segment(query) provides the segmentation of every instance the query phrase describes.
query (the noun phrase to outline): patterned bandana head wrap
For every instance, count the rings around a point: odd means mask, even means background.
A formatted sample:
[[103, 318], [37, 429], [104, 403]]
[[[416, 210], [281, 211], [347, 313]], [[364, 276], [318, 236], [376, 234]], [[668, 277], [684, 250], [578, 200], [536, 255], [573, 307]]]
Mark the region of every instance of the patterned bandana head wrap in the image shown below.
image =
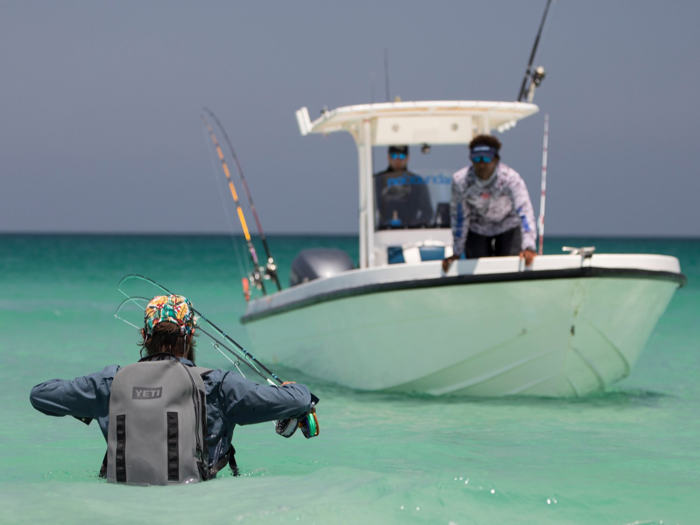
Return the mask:
[[196, 321], [193, 308], [190, 302], [186, 297], [177, 295], [155, 296], [149, 303], [146, 308], [144, 318], [146, 336], [151, 336], [157, 324], [164, 321], [168, 321], [178, 325], [182, 335], [191, 335], [196, 325]]

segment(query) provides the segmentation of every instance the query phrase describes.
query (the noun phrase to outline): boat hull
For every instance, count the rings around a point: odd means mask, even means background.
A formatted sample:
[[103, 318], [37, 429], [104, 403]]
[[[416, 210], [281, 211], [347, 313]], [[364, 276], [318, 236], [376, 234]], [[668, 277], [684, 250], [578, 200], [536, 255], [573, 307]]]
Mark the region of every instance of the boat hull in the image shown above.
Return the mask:
[[336, 297], [321, 294], [322, 299], [286, 309], [278, 307], [244, 318], [258, 358], [302, 370], [308, 374], [358, 390], [424, 393], [438, 395], [492, 396], [519, 395], [564, 397], [579, 396], [602, 390], [629, 374], [653, 329], [679, 285], [672, 272], [581, 268], [538, 272], [504, 272], [482, 275], [467, 271], [452, 278], [385, 282], [361, 293], [341, 293]]

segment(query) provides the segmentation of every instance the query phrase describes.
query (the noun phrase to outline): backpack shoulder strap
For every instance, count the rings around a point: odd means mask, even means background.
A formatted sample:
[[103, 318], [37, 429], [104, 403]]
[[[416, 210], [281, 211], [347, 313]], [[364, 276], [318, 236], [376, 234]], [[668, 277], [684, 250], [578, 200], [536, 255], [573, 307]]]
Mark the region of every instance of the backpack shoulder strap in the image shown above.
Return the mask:
[[211, 478], [213, 478], [228, 464], [232, 470], [233, 476], [240, 476], [240, 472], [235, 459], [235, 455], [236, 451], [232, 444], [231, 444], [228, 452], [222, 456], [219, 460], [214, 466], [210, 468], [210, 474]]
[[[218, 472], [228, 464], [232, 471], [234, 476], [240, 476], [240, 472], [235, 459], [235, 449], [232, 444], [231, 444], [228, 452], [218, 459], [220, 460], [208, 470], [211, 478], [215, 477]], [[204, 379], [215, 370], [197, 366], [189, 368]]]
[[210, 374], [214, 370], [202, 367], [194, 366], [196, 367], [190, 367], [190, 369], [194, 371], [197, 375], [199, 375], [203, 378]]

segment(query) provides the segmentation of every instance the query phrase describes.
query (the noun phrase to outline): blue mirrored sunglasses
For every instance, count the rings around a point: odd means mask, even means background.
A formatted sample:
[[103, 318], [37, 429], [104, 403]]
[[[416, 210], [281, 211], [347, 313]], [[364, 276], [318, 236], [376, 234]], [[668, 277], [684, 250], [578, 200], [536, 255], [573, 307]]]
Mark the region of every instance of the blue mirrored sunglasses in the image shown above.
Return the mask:
[[400, 160], [406, 159], [407, 155], [403, 153], [391, 153], [391, 158], [395, 160], [398, 159], [402, 159]]
[[492, 159], [491, 157], [482, 156], [478, 156], [480, 157], [476, 157], [472, 158], [472, 162], [475, 163], [489, 163], [493, 160]]

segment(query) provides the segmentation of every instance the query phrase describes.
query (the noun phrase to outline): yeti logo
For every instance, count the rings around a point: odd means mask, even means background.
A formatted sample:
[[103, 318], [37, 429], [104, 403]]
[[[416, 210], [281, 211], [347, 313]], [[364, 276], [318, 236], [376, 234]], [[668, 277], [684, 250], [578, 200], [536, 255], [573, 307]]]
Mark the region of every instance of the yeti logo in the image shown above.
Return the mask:
[[132, 399], [142, 399], [140, 400], [149, 399], [156, 399], [162, 397], [162, 387], [154, 388], [138, 387], [134, 387], [132, 393]]

